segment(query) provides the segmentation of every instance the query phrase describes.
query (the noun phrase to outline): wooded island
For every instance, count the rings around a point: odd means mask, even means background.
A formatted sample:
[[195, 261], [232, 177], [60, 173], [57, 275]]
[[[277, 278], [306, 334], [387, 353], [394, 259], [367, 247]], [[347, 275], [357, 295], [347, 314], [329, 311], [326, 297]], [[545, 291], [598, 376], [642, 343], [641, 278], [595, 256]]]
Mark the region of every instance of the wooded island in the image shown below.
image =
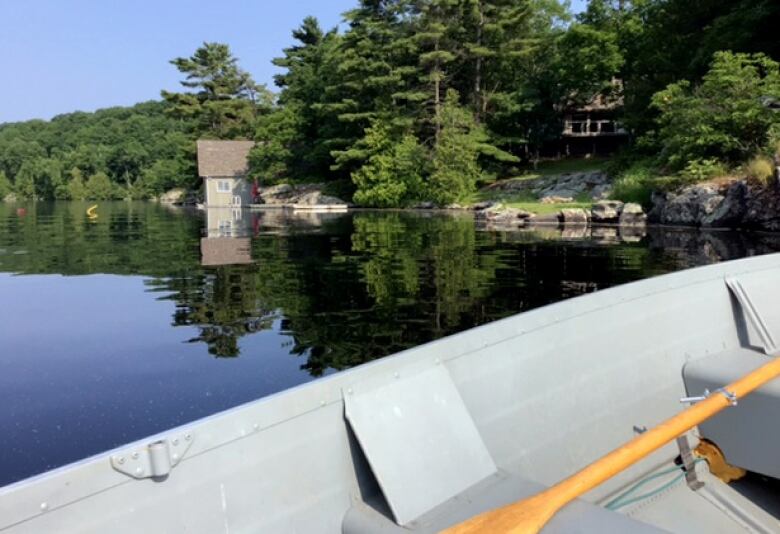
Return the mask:
[[776, 37], [780, 5], [773, 0], [591, 0], [584, 12], [573, 17], [566, 3], [555, 0], [363, 0], [345, 14], [342, 29], [325, 30], [310, 16], [292, 33], [296, 42], [273, 61], [283, 72], [275, 77], [277, 94], [255, 83], [224, 43], [205, 43], [192, 55], [171, 61], [182, 74], [183, 93], [162, 92], [162, 100], [89, 113], [75, 112], [44, 121], [0, 124], [0, 199], [153, 199], [173, 187], [199, 188], [195, 162], [196, 139], [247, 139], [257, 143], [250, 156], [250, 174], [262, 184], [323, 182], [337, 195], [368, 207], [406, 207], [425, 200], [441, 205], [472, 200], [478, 188], [502, 179], [519, 176], [543, 159], [567, 156], [560, 139], [572, 128], [565, 119], [598, 99], [616, 102], [615, 117], [627, 140], [609, 164], [614, 198], [648, 204], [650, 193], [734, 173], [767, 184], [774, 172], [773, 157], [780, 149], [780, 42]]

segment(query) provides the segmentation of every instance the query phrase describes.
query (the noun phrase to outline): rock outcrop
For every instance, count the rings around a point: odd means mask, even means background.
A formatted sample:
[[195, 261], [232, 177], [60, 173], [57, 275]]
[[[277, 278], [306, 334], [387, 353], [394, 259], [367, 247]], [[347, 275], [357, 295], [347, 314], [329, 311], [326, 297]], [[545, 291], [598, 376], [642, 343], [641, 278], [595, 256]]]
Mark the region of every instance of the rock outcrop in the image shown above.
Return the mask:
[[592, 172], [570, 173], [527, 179], [521, 178], [500, 182], [489, 187], [490, 191], [504, 191], [508, 193], [518, 193], [522, 192], [529, 193], [538, 198], [543, 199], [552, 197], [567, 198], [573, 198], [586, 195], [595, 200], [605, 199], [611, 190], [611, 182], [606, 173], [599, 171]]
[[620, 201], [613, 201], [603, 200], [593, 204], [591, 211], [591, 215], [593, 222], [602, 223], [617, 223], [624, 206], [624, 203]]
[[308, 205], [332, 205], [341, 204], [348, 205], [348, 203], [336, 197], [327, 195], [322, 192], [323, 188], [323, 184], [306, 184], [300, 185], [281, 184], [260, 189], [259, 194], [261, 202], [270, 205], [289, 205], [293, 204]]
[[561, 209], [559, 220], [565, 225], [587, 225], [589, 221], [589, 214], [584, 209], [578, 208], [572, 209]]
[[623, 206], [619, 216], [618, 223], [621, 226], [644, 226], [647, 222], [647, 216], [640, 205], [636, 203], [628, 203]]
[[188, 193], [185, 189], [181, 188], [174, 188], [160, 195], [159, 200], [161, 203], [168, 204], [184, 204], [186, 199], [188, 198]]
[[706, 183], [689, 186], [677, 192], [655, 193], [652, 198], [653, 207], [649, 214], [651, 222], [670, 225], [680, 225], [725, 228], [747, 228], [774, 231], [780, 231], [780, 190], [775, 183], [765, 186], [750, 184], [743, 179], [719, 184]]
[[2, 200], [7, 203], [12, 203], [17, 202], [17, 195], [14, 193], [8, 193]]

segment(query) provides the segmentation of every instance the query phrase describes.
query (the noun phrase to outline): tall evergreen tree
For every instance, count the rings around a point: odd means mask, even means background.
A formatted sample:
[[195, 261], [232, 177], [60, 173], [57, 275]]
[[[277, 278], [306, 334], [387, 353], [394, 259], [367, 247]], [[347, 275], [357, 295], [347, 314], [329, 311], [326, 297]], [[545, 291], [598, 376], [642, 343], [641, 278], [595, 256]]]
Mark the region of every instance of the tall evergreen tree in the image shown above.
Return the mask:
[[180, 83], [183, 87], [194, 90], [194, 92], [177, 93], [162, 91], [162, 97], [172, 105], [171, 114], [177, 117], [196, 121], [200, 134], [206, 134], [218, 138], [248, 137], [252, 135], [253, 124], [260, 106], [270, 105], [270, 96], [266, 88], [255, 83], [249, 74], [238, 67], [238, 61], [226, 44], [205, 42], [190, 58], [177, 57], [170, 62], [187, 78]]
[[355, 144], [362, 136], [372, 120], [380, 118], [391, 123], [397, 128], [409, 128], [412, 124], [416, 106], [417, 93], [412, 90], [416, 85], [418, 75], [416, 50], [411, 35], [413, 26], [409, 22], [416, 9], [414, 0], [360, 0], [358, 7], [346, 13], [345, 18], [349, 26], [336, 51], [338, 58], [335, 66], [337, 75], [335, 82], [326, 92], [327, 100], [322, 107], [325, 112], [335, 115], [343, 125], [339, 146], [334, 146], [335, 167], [350, 172], [361, 165], [361, 151], [353, 149]]
[[338, 119], [323, 112], [320, 105], [331, 75], [326, 68], [330, 55], [340, 39], [335, 30], [324, 33], [315, 17], [307, 17], [299, 28], [292, 32], [296, 44], [283, 50], [285, 56], [273, 59], [273, 64], [286, 70], [275, 76], [275, 84], [282, 89], [278, 99], [278, 107], [270, 114], [259, 119], [255, 137], [259, 143], [252, 156], [257, 175], [266, 179], [280, 179], [284, 177], [306, 177], [310, 179], [320, 179], [327, 176], [332, 161], [329, 135]]
[[492, 101], [511, 88], [506, 85], [506, 71], [512, 69], [514, 61], [527, 50], [529, 35], [529, 25], [531, 21], [531, 5], [529, 0], [463, 0], [463, 36], [468, 59], [470, 63], [470, 87], [464, 87], [464, 94], [470, 95], [478, 122], [488, 113]]

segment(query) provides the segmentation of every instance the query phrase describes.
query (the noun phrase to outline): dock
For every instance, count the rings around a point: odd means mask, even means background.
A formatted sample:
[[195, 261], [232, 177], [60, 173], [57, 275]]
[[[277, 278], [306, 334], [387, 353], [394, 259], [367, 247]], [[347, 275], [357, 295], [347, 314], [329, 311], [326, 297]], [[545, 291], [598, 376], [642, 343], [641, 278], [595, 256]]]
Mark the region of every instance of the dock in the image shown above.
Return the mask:
[[347, 204], [251, 204], [249, 209], [256, 210], [287, 210], [311, 212], [347, 212], [349, 208]]

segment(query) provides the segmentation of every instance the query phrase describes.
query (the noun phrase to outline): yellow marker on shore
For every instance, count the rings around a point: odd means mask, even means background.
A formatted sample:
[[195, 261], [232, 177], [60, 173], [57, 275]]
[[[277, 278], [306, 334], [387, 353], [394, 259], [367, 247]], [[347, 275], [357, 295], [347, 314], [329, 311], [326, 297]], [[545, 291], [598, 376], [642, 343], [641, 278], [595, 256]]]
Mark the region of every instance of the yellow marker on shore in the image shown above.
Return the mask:
[[97, 207], [98, 209], [98, 205], [94, 205], [90, 207], [89, 207], [86, 212], [87, 216], [90, 220], [95, 220], [98, 218], [98, 214], [96, 212]]
[[780, 375], [780, 358], [771, 358], [769, 362], [701, 401], [619, 447], [565, 480], [534, 496], [477, 516], [444, 531], [444, 534], [502, 533], [527, 534], [537, 534], [561, 508], [647, 456], [667, 443], [741, 399]]

